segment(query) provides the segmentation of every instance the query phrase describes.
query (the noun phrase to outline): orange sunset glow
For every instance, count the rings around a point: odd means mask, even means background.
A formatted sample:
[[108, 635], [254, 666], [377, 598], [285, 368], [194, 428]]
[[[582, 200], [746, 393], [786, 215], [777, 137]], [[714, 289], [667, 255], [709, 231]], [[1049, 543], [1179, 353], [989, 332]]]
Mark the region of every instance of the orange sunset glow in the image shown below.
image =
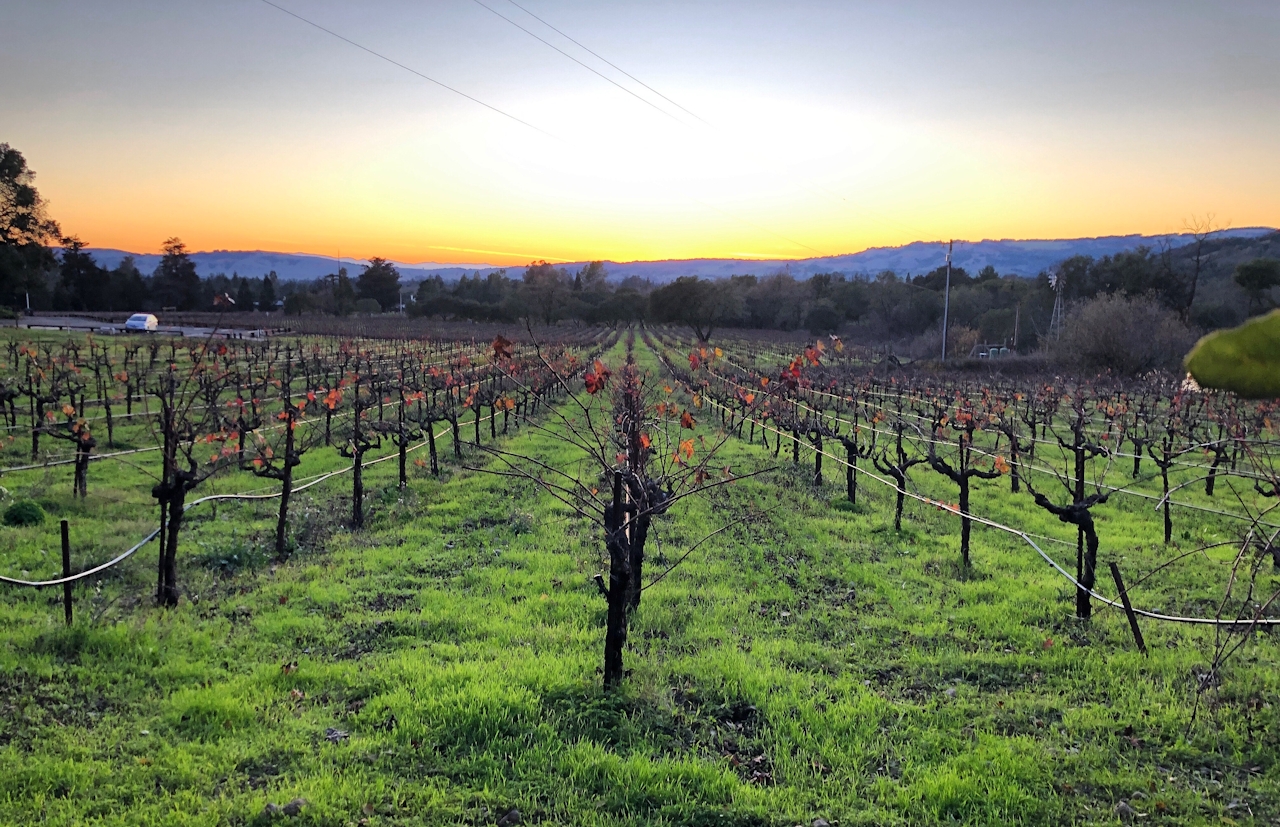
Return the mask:
[[[5, 139], [24, 151], [57, 220], [91, 245], [154, 253], [165, 238], [178, 234], [194, 249], [254, 249], [441, 262], [738, 257], [801, 258], [937, 238], [1046, 238], [1177, 231], [1189, 215], [1210, 212], [1232, 226], [1280, 224], [1280, 166], [1273, 158], [1277, 116], [1275, 57], [1226, 43], [1226, 29], [1203, 28], [1194, 10], [1048, 10], [960, 15], [939, 4], [899, 11], [832, 4], [662, 7], [545, 5], [538, 12], [647, 85], [619, 89], [480, 7], [377, 3], [360, 7], [314, 0], [287, 7], [307, 22], [263, 3], [176, 7], [140, 3], [110, 12], [85, 3], [69, 22], [41, 3], [11, 13], [3, 66], [23, 81], [7, 89]], [[1241, 5], [1214, 13], [1236, 18], [1232, 37], [1262, 38], [1276, 27], [1273, 13]], [[412, 72], [430, 75], [499, 111], [443, 89]], [[1115, 49], [1115, 26], [1126, 32], [1126, 48]], [[944, 39], [956, 47], [944, 60], [936, 50]]]

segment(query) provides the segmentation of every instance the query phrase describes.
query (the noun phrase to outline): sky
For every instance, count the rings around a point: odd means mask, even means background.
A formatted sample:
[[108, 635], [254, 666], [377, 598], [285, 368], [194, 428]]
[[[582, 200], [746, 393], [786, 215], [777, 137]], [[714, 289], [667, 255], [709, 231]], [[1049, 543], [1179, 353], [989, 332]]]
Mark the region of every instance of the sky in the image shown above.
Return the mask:
[[494, 263], [718, 257], [805, 258], [933, 239], [1054, 238], [1180, 231], [1190, 219], [1212, 215], [1217, 226], [1280, 226], [1280, 3], [1270, 0], [1222, 2], [764, 2], [500, 0], [0, 0], [0, 139], [23, 151], [56, 220], [90, 245], [153, 253], [174, 235], [194, 250], [266, 250], [417, 261]]

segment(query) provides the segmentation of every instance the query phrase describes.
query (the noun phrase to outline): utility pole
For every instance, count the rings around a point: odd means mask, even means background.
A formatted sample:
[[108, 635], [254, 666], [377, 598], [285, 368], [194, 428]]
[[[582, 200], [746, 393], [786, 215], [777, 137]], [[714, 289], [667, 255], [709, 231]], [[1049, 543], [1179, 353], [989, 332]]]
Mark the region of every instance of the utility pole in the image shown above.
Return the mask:
[[1013, 338], [1013, 349], [1015, 356], [1017, 352], [1019, 338], [1020, 316], [1021, 303], [1019, 302], [1015, 311], [1015, 326]]
[[947, 346], [949, 303], [949, 292], [951, 275], [952, 261], [953, 240], [949, 241], [946, 263], [947, 268], [944, 295], [944, 311], [942, 333], [942, 345], [941, 360], [945, 363], [947, 352]]

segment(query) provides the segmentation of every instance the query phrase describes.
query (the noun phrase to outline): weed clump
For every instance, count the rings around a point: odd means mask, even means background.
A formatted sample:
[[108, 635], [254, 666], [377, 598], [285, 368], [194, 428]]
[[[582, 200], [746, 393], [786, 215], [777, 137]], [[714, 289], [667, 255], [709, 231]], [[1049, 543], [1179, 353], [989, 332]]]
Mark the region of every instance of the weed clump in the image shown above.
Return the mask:
[[233, 539], [227, 546], [217, 545], [213, 546], [198, 543], [205, 551], [196, 559], [202, 567], [227, 575], [233, 575], [240, 571], [252, 571], [264, 567], [270, 560], [270, 556], [265, 548], [256, 543]]
[[13, 527], [41, 525], [47, 516], [42, 507], [36, 502], [29, 500], [22, 500], [11, 505], [4, 511], [3, 520], [5, 525]]

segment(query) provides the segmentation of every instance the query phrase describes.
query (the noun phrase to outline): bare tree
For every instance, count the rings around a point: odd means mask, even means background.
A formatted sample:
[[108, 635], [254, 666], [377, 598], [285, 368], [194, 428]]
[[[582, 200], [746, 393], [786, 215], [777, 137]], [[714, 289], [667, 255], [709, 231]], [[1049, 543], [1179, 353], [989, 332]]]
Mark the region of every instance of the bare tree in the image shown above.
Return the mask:
[[1192, 269], [1183, 305], [1180, 309], [1180, 317], [1184, 323], [1188, 321], [1197, 290], [1205, 258], [1204, 245], [1211, 235], [1225, 228], [1216, 226], [1214, 213], [1207, 213], [1203, 216], [1195, 216], [1184, 221], [1184, 230], [1192, 235], [1191, 250], [1191, 259]]

